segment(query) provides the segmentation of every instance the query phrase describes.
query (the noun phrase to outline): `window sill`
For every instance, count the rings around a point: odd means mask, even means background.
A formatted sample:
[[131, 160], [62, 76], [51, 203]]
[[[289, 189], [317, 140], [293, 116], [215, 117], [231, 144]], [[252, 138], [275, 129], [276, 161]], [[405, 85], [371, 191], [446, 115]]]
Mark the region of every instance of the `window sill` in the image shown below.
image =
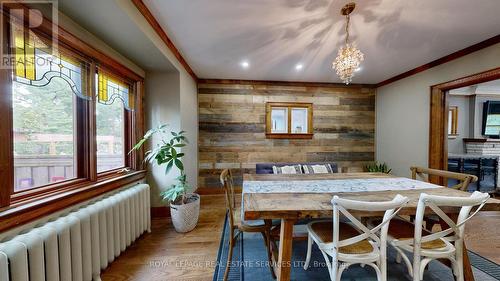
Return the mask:
[[295, 133], [289, 133], [291, 134], [285, 133], [266, 133], [266, 138], [271, 139], [312, 139], [314, 134], [310, 133], [301, 134]]
[[11, 205], [0, 210], [0, 232], [13, 228], [74, 205], [121, 187], [141, 180], [145, 178], [146, 171], [133, 171], [126, 174], [112, 177], [107, 177], [95, 182], [88, 182], [82, 183], [75, 187], [63, 189], [49, 194], [44, 194], [26, 199], [21, 199], [13, 201]]

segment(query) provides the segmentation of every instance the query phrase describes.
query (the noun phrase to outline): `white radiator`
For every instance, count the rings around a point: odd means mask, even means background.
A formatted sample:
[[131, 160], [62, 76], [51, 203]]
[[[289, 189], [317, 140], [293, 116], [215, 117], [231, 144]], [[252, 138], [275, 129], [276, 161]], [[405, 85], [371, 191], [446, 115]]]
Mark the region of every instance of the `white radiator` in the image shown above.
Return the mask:
[[69, 210], [59, 216], [41, 224], [11, 235], [0, 243], [0, 281], [81, 281], [100, 280], [100, 272], [104, 269], [139, 236], [146, 231], [150, 232], [151, 225], [150, 214], [150, 193], [149, 186], [145, 184], [140, 184], [108, 194], [88, 203]]

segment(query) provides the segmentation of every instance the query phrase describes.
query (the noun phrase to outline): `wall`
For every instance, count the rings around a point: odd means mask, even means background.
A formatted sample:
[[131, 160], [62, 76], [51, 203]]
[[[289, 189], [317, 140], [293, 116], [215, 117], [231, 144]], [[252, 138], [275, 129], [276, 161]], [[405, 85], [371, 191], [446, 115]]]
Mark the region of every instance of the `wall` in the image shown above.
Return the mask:
[[[255, 173], [255, 163], [264, 162], [286, 162], [331, 161], [337, 162], [344, 171], [362, 171], [364, 165], [374, 159], [375, 99], [373, 89], [352, 86], [348, 87], [325, 87], [281, 86], [277, 84], [256, 85], [248, 84], [198, 84], [199, 115], [199, 186], [206, 188], [220, 188], [219, 178], [220, 169], [232, 168], [237, 186], [241, 184], [241, 176], [242, 172]], [[266, 102], [313, 102], [313, 116], [314, 138], [309, 140], [265, 139], [265, 108]]]
[[465, 138], [470, 138], [473, 133], [474, 124], [473, 120], [474, 112], [470, 112], [470, 104], [475, 98], [471, 96], [457, 95], [450, 95], [449, 100], [449, 106], [457, 106], [458, 110], [457, 127], [457, 131], [458, 135], [454, 138], [448, 138], [448, 152], [451, 153], [461, 154], [465, 152], [463, 140]]
[[92, 34], [83, 28], [75, 22], [70, 18], [60, 12], [59, 11], [58, 18], [58, 24], [63, 28], [88, 44], [99, 50], [105, 54], [119, 62], [139, 75], [143, 77], [145, 76], [145, 71], [134, 63], [113, 49], [109, 46], [103, 41]]
[[188, 183], [191, 186], [192, 192], [198, 188], [198, 144], [197, 146], [198, 138], [198, 107], [197, 105], [198, 101], [196, 84], [193, 81], [189, 75], [184, 75], [180, 77], [180, 106], [181, 128], [182, 130], [186, 131], [186, 136], [190, 142], [182, 150], [186, 155], [184, 158], [184, 163], [186, 175], [187, 175]]
[[465, 153], [463, 138], [486, 138], [482, 134], [483, 106], [484, 102], [489, 101], [500, 101], [500, 96], [492, 94], [477, 94], [473, 95], [449, 95], [449, 106], [458, 106], [458, 136], [455, 138], [448, 138], [448, 153]]
[[378, 161], [386, 162], [393, 170], [396, 175], [409, 176], [409, 167], [413, 165], [428, 166], [429, 122], [430, 96], [430, 86], [495, 68], [500, 65], [500, 43], [492, 46], [409, 77], [384, 86], [377, 89], [376, 112], [376, 157]]
[[[181, 126], [180, 101], [179, 90], [180, 92], [179, 73], [146, 72], [145, 89], [148, 95], [145, 100], [146, 124], [146, 129], [157, 127], [163, 124], [169, 124], [168, 131], [179, 131]], [[179, 175], [177, 169], [173, 169], [168, 175], [165, 175], [165, 168], [152, 163], [149, 168], [147, 180], [151, 187], [151, 206], [155, 207], [163, 205], [159, 194], [173, 183], [175, 178]], [[157, 135], [152, 138], [148, 149], [155, 147], [161, 143], [161, 136]]]
[[[150, 107], [146, 112], [146, 116], [147, 120], [153, 120], [156, 111], [166, 115], [176, 115], [180, 118], [178, 124], [179, 128], [186, 131], [190, 144], [182, 150], [186, 155], [184, 159], [185, 171], [187, 175], [188, 182], [191, 186], [193, 191], [198, 187], [198, 152], [197, 148], [198, 130], [197, 97], [196, 82], [188, 73], [150, 25], [130, 0], [115, 0], [120, 6], [162, 53], [174, 66], [177, 70], [173, 74], [176, 78], [162, 81], [159, 77], [156, 85], [150, 85], [145, 94], [146, 100]], [[173, 181], [171, 177], [163, 181], [159, 173], [157, 168], [151, 168], [150, 175], [147, 182], [153, 187], [155, 192], [152, 193], [152, 207], [164, 205], [159, 196], [159, 191], [173, 183]], [[175, 96], [175, 105], [170, 104], [165, 100], [174, 99], [173, 97], [167, 97], [167, 93]], [[146, 73], [146, 82], [150, 74], [162, 76], [169, 74], [151, 73]], [[165, 90], [168, 89], [174, 89], [170, 87], [175, 87], [175, 90]], [[156, 96], [156, 98], [150, 98], [151, 95]]]

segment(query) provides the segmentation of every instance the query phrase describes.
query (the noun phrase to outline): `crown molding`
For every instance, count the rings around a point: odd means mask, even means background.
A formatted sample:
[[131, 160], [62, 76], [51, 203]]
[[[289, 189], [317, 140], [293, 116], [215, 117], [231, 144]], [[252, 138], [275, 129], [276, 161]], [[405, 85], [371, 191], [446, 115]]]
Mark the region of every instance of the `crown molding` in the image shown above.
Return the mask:
[[138, 10], [144, 17], [157, 34], [170, 50], [174, 55], [179, 62], [194, 80], [197, 81], [198, 79], [197, 75], [194, 72], [172, 41], [168, 36], [154, 16], [144, 3], [142, 0], [131, 0]]
[[331, 87], [354, 88], [376, 88], [376, 84], [355, 84], [355, 83], [347, 85], [343, 83], [336, 83], [314, 82], [290, 81], [284, 81], [262, 80], [252, 80], [230, 79], [210, 79], [200, 78], [198, 80], [198, 84], [232, 84], [255, 85], [269, 85], [278, 86], [317, 87]]
[[416, 74], [437, 66], [457, 59], [472, 53], [491, 46], [500, 43], [500, 34], [458, 51], [425, 64], [408, 71], [400, 74], [393, 77], [380, 82], [376, 84], [376, 88], [381, 87]]

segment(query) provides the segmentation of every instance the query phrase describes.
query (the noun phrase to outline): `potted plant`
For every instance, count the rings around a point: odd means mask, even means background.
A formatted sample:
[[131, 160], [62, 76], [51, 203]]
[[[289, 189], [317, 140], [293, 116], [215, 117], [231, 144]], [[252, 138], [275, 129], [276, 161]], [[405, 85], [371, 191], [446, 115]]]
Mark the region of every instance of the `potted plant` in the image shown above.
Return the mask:
[[389, 174], [391, 173], [392, 169], [389, 168], [386, 163], [373, 162], [373, 163], [366, 165], [365, 168], [367, 171], [368, 172], [377, 172]]
[[168, 174], [174, 166], [179, 170], [180, 174], [176, 179], [176, 182], [167, 189], [161, 192], [161, 196], [163, 200], [170, 204], [171, 216], [172, 222], [176, 231], [182, 233], [189, 232], [196, 226], [199, 217], [200, 199], [200, 195], [193, 193], [186, 193], [189, 189], [182, 159], [186, 155], [178, 150], [185, 146], [188, 142], [184, 131], [176, 132], [169, 132], [173, 137], [167, 138], [166, 124], [149, 130], [144, 136], [131, 150], [137, 150], [141, 148], [144, 143], [154, 135], [159, 134], [163, 136], [160, 144], [146, 152], [144, 161], [154, 164], [161, 165], [166, 165], [165, 174]]

